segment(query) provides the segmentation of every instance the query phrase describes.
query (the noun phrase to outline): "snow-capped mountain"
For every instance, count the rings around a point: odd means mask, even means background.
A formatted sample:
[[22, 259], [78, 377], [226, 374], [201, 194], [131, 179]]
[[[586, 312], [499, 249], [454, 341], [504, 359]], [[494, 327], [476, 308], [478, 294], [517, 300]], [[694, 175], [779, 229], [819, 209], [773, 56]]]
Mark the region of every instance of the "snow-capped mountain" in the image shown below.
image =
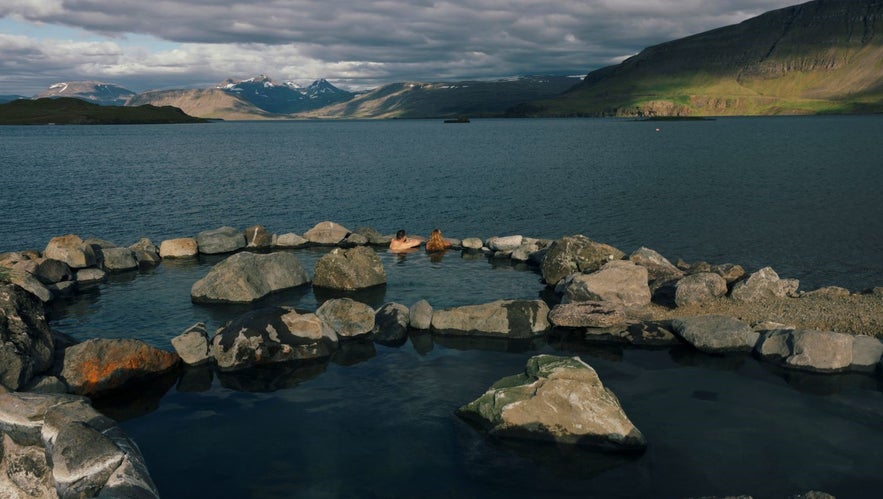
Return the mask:
[[134, 92], [115, 84], [95, 81], [72, 81], [70, 82], [61, 82], [51, 85], [48, 90], [34, 96], [34, 98], [55, 97], [72, 97], [102, 105], [113, 105], [117, 106], [124, 105], [130, 97], [135, 96]]
[[265, 75], [243, 80], [228, 79], [218, 84], [217, 88], [239, 96], [263, 110], [273, 113], [284, 114], [298, 113], [315, 109], [331, 104], [348, 101], [353, 98], [354, 94], [336, 87], [323, 79], [317, 80], [305, 88], [293, 81], [277, 82]]

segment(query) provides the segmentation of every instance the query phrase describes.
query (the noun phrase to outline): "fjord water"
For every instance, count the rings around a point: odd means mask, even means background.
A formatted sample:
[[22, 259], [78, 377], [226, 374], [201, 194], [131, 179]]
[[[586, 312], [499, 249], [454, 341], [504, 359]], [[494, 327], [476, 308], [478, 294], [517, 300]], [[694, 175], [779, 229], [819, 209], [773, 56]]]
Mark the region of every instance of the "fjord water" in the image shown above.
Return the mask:
[[[424, 235], [436, 226], [452, 237], [518, 234], [552, 238], [579, 233], [629, 251], [645, 245], [673, 259], [739, 263], [751, 271], [770, 264], [783, 277], [800, 278], [802, 289], [838, 284], [855, 290], [883, 285], [882, 117], [733, 118], [710, 121], [638, 122], [615, 120], [475, 120], [467, 125], [445, 125], [437, 121], [226, 123], [176, 126], [0, 127], [1, 211], [0, 252], [43, 247], [52, 236], [73, 233], [129, 244], [144, 235], [157, 242], [228, 224], [240, 229], [259, 222], [276, 233], [301, 232], [326, 218], [353, 228], [367, 224], [387, 234], [401, 228]], [[254, 371], [247, 376], [218, 375], [204, 368], [133, 391], [127, 403], [117, 400], [103, 406], [139, 444], [163, 497], [668, 497], [739, 494], [770, 498], [818, 488], [842, 497], [872, 497], [882, 484], [883, 402], [877, 376], [860, 374], [828, 376], [781, 372], [747, 357], [714, 358], [679, 349], [658, 351], [594, 347], [576, 342], [543, 339], [527, 344], [441, 340], [416, 334], [400, 347], [351, 343], [328, 363]], [[538, 352], [580, 356], [595, 368], [651, 443], [645, 454], [622, 459], [565, 448], [496, 442], [454, 417], [453, 410], [481, 394], [495, 380], [517, 372]], [[195, 321], [205, 321], [211, 331], [247, 308], [191, 305], [188, 290], [220, 257], [164, 263], [156, 269], [113, 276], [109, 282], [49, 309], [53, 328], [78, 337], [137, 337], [161, 347]], [[402, 258], [381, 251], [389, 284], [356, 297], [376, 307], [389, 300], [409, 305], [424, 297], [437, 308], [508, 298], [548, 297], [534, 269], [449, 253], [437, 262], [418, 252]], [[302, 288], [264, 300], [313, 311], [327, 297]], [[310, 271], [322, 250], [299, 250], [295, 252]]]

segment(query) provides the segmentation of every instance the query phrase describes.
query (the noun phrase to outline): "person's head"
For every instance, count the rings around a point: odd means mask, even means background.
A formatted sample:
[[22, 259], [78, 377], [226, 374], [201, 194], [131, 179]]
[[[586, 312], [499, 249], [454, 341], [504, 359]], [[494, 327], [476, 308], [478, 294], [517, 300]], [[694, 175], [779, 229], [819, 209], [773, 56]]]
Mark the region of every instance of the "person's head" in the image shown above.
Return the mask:
[[401, 240], [405, 239], [406, 235], [406, 231], [404, 230], [399, 230], [396, 232], [395, 239], [397, 240]]
[[440, 230], [439, 229], [435, 229], [431, 232], [430, 236], [430, 240], [437, 242], [441, 241], [442, 239], [442, 235]]
[[431, 236], [435, 236], [439, 237], [441, 236], [441, 232], [439, 229], [435, 229], [431, 232]]

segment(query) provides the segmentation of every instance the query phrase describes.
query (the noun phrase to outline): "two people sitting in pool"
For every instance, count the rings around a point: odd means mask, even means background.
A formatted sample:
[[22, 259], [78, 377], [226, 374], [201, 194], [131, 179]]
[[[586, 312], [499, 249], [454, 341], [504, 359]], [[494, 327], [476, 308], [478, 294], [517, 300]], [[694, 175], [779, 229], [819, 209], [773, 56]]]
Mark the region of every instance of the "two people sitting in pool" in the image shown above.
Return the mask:
[[[404, 230], [398, 230], [394, 239], [390, 242], [389, 249], [394, 252], [405, 252], [411, 249], [419, 246], [423, 243], [423, 239], [418, 237], [409, 238]], [[426, 252], [440, 252], [451, 248], [451, 243], [443, 239], [440, 229], [434, 229], [431, 233], [429, 240], [426, 241], [425, 248]]]

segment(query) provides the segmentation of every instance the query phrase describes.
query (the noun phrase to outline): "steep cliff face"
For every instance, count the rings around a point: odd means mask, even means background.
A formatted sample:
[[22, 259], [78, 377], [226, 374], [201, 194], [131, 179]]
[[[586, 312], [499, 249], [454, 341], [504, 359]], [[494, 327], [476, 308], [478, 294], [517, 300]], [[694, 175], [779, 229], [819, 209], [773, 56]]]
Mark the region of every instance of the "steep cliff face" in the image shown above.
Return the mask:
[[701, 115], [720, 114], [792, 114], [818, 112], [851, 112], [883, 109], [883, 0], [818, 0], [769, 12], [741, 23], [650, 47], [620, 64], [590, 72], [582, 83], [560, 99], [539, 104], [536, 108], [554, 114], [651, 114], [664, 107], [666, 114]]

